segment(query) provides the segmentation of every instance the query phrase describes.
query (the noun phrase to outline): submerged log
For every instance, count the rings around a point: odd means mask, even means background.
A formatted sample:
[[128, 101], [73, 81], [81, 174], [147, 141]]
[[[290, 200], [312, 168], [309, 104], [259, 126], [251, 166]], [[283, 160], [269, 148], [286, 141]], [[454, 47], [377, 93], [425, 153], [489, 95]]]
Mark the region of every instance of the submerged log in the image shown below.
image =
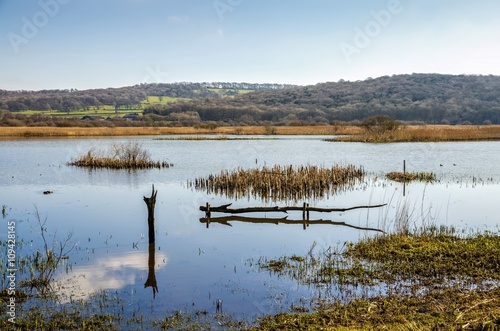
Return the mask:
[[228, 204], [217, 206], [200, 206], [199, 210], [206, 212], [208, 210], [211, 212], [216, 212], [234, 214], [246, 213], [259, 212], [282, 212], [286, 213], [289, 211], [302, 211], [307, 214], [312, 211], [317, 212], [343, 212], [351, 210], [359, 209], [380, 208], [388, 204], [371, 205], [361, 206], [357, 206], [345, 208], [332, 208], [310, 207], [306, 204], [305, 206], [287, 206], [257, 207], [235, 208], [228, 208], [233, 204]]

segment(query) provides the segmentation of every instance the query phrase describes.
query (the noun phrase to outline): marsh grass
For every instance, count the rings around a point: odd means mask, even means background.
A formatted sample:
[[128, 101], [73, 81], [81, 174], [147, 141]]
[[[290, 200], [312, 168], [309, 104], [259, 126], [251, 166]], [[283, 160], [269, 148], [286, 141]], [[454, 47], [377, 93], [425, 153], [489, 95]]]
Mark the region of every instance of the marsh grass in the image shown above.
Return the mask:
[[311, 165], [307, 166], [278, 166], [250, 169], [239, 169], [232, 171], [223, 171], [218, 174], [211, 175], [206, 178], [198, 178], [193, 181], [188, 182], [188, 186], [212, 194], [224, 195], [231, 198], [250, 197], [260, 198], [266, 201], [296, 201], [306, 198], [319, 198], [328, 194], [332, 194], [343, 189], [352, 188], [358, 180], [362, 179], [364, 175], [364, 168], [351, 165], [342, 166], [336, 165], [329, 168]]
[[500, 126], [496, 125], [482, 126], [464, 126], [432, 125], [426, 126], [408, 126], [402, 127], [397, 130], [381, 132], [375, 131], [364, 131], [360, 133], [326, 140], [330, 141], [361, 142], [379, 143], [396, 142], [426, 142], [449, 141], [470, 141], [493, 140], [500, 140]]
[[[223, 126], [219, 127], [208, 126], [206, 127], [0, 127], [0, 137], [24, 137], [28, 138], [32, 137], [36, 138], [43, 137], [74, 137], [87, 136], [91, 137], [98, 136], [134, 136], [157, 135], [197, 135], [201, 134], [214, 135], [222, 134], [229, 135], [265, 135], [269, 133], [264, 126]], [[360, 133], [361, 128], [353, 126], [334, 126], [326, 125], [324, 126], [274, 126], [274, 134], [281, 135], [346, 135]]]
[[[328, 248], [302, 257], [293, 256], [276, 259], [262, 259], [257, 263], [260, 269], [291, 278], [301, 284], [322, 288], [336, 286], [337, 291], [350, 293], [349, 300], [326, 303], [311, 314], [283, 314], [265, 317], [254, 330], [300, 330], [328, 326], [337, 329], [362, 329], [373, 330], [382, 328], [390, 330], [417, 329], [451, 329], [500, 330], [500, 237], [497, 233], [487, 232], [459, 236], [454, 228], [440, 227], [427, 227], [413, 233], [398, 232], [364, 239], [355, 244], [347, 243], [339, 249]], [[356, 296], [360, 288], [378, 288], [385, 288], [386, 294]], [[362, 293], [376, 293], [368, 290]]]
[[165, 161], [154, 161], [152, 160], [149, 152], [136, 142], [127, 142], [129, 143], [113, 144], [108, 152], [97, 150], [93, 148], [88, 151], [77, 159], [68, 163], [69, 165], [94, 169], [100, 168], [115, 169], [148, 169], [155, 168], [159, 169], [172, 167], [174, 165]]
[[386, 177], [390, 179], [391, 180], [398, 182], [409, 182], [414, 181], [429, 182], [431, 183], [436, 181], [436, 174], [432, 172], [405, 172], [407, 173], [399, 172], [391, 172], [386, 174]]

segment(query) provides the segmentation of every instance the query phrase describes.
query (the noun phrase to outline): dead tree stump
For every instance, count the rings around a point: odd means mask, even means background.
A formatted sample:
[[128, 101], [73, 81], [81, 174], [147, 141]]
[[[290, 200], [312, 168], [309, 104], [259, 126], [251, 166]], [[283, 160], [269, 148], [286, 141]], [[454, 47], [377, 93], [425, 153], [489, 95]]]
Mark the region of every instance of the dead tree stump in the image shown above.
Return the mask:
[[147, 198], [149, 197], [144, 196], [143, 198], [147, 206], [148, 212], [148, 234], [149, 244], [154, 244], [155, 242], [155, 225], [154, 210], [156, 202], [157, 190], [155, 192], [154, 185], [153, 183], [152, 188], [152, 192], [151, 197]]

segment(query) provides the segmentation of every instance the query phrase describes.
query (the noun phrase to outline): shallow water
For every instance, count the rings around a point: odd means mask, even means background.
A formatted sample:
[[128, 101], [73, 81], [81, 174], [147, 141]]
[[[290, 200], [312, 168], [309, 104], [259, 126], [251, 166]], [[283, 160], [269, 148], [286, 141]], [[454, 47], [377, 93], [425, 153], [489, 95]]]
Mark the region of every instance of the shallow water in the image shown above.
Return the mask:
[[[199, 220], [205, 216], [198, 208], [208, 202], [212, 205], [232, 203], [234, 207], [260, 206], [266, 204], [253, 198], [244, 197], [235, 201], [222, 196], [211, 195], [188, 188], [187, 181], [226, 169], [261, 167], [265, 165], [350, 164], [364, 167], [368, 174], [364, 181], [351, 190], [309, 202], [313, 206], [346, 207], [371, 204], [388, 203], [385, 208], [326, 214], [311, 214], [311, 219], [326, 219], [362, 227], [372, 227], [390, 230], [394, 227], [394, 216], [404, 203], [409, 204], [411, 226], [419, 227], [424, 223], [452, 225], [460, 229], [498, 230], [500, 163], [500, 142], [406, 143], [386, 144], [338, 143], [325, 142], [322, 137], [277, 137], [273, 140], [230, 140], [210, 141], [156, 140], [152, 137], [127, 137], [92, 139], [28, 139], [0, 141], [0, 205], [6, 205], [6, 220], [16, 220], [18, 239], [31, 243], [22, 250], [35, 250], [41, 247], [39, 231], [33, 214], [36, 206], [42, 216], [47, 218], [47, 233], [63, 240], [70, 231], [78, 248], [70, 253], [71, 272], [59, 274], [59, 281], [67, 283], [66, 293], [73, 298], [85, 297], [94, 290], [111, 290], [126, 302], [125, 313], [143, 313], [148, 316], [163, 317], [166, 311], [182, 309], [215, 311], [215, 300], [222, 299], [224, 312], [248, 318], [287, 309], [303, 297], [310, 297], [316, 290], [257, 270], [253, 262], [262, 257], [274, 258], [284, 255], [305, 255], [315, 241], [317, 249], [357, 240], [374, 233], [341, 226], [313, 224], [304, 230], [302, 222], [295, 224], [271, 224], [240, 222], [210, 223], [208, 227]], [[104, 148], [112, 143], [130, 140], [139, 141], [151, 152], [153, 159], [165, 159], [175, 164], [171, 169], [131, 171], [88, 170], [67, 166], [66, 162], [93, 147]], [[158, 191], [156, 214], [155, 273], [159, 291], [154, 298], [152, 288], [144, 288], [148, 273], [147, 209], [142, 196], [150, 196], [152, 183]], [[406, 185], [404, 198], [402, 185], [384, 179], [384, 173], [402, 170], [404, 159], [408, 171], [436, 172], [439, 182], [433, 184], [413, 183]], [[291, 212], [287, 219], [301, 220], [301, 212]], [[7, 225], [0, 227], [0, 237], [7, 239]], [[254, 217], [283, 217], [279, 215], [261, 213]], [[266, 205], [286, 204], [291, 202], [271, 202]], [[44, 195], [45, 190], [52, 190], [54, 194]]]

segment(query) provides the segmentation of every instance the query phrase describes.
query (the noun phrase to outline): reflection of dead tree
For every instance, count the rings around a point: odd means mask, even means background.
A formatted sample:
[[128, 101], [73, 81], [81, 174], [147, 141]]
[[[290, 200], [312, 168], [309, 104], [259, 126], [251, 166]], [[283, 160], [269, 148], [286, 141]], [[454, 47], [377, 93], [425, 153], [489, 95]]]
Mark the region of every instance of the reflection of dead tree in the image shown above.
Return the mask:
[[375, 228], [363, 227], [356, 226], [343, 222], [339, 222], [328, 220], [321, 220], [323, 219], [315, 220], [288, 220], [287, 216], [282, 218], [259, 218], [236, 216], [225, 216], [227, 217], [207, 218], [200, 218], [200, 223], [206, 223], [208, 229], [210, 223], [217, 223], [229, 226], [233, 226], [228, 222], [241, 222], [250, 223], [269, 224], [273, 224], [277, 225], [282, 224], [303, 224], [304, 231], [309, 225], [329, 225], [344, 226], [360, 230], [373, 231], [385, 233], [383, 230]]
[[153, 295], [154, 299], [158, 290], [157, 282], [155, 274], [155, 245], [153, 244], [149, 244], [148, 265], [148, 276], [143, 288], [152, 287], [153, 293]]
[[148, 238], [149, 242], [148, 267], [148, 276], [146, 281], [143, 288], [152, 287], [153, 293], [153, 297], [155, 298], [158, 288], [155, 273], [155, 225], [154, 210], [156, 202], [157, 190], [154, 189], [154, 185], [152, 185], [152, 193], [150, 198], [144, 196], [143, 198], [147, 206], [148, 212]]

